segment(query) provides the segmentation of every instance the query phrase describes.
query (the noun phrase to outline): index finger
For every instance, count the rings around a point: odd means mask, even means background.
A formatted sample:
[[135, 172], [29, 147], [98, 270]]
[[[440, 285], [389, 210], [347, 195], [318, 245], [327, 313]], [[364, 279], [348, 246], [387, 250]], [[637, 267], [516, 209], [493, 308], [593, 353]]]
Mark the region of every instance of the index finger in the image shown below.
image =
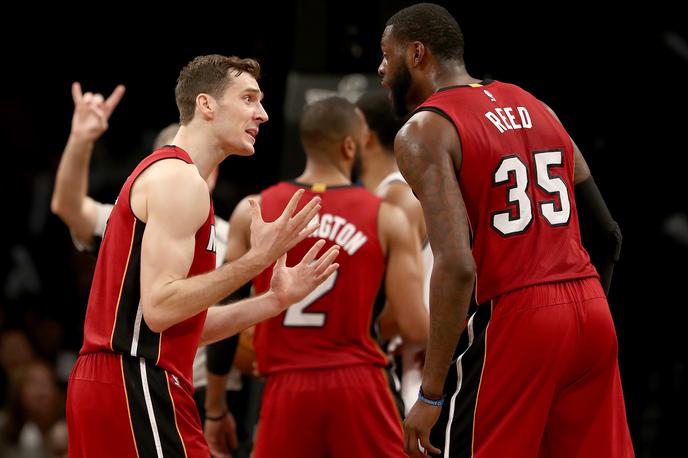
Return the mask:
[[74, 104], [76, 105], [81, 101], [82, 97], [82, 91], [81, 86], [79, 82], [73, 82], [71, 87], [71, 91]]
[[109, 116], [121, 100], [125, 92], [125, 86], [121, 84], [115, 88], [110, 96], [105, 100], [104, 105], [107, 115]]
[[291, 217], [297, 205], [305, 191], [303, 187], [295, 192], [285, 208], [280, 218], [285, 218], [283, 217], [289, 218]]

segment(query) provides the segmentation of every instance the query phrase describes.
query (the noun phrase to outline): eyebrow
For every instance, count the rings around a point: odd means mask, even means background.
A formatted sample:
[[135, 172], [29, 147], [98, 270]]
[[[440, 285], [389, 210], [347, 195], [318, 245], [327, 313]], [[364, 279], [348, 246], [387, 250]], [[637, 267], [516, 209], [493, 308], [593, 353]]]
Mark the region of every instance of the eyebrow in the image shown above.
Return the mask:
[[259, 96], [261, 101], [262, 101], [264, 97], [264, 93], [261, 90], [253, 88], [248, 88], [243, 91], [245, 93], [251, 93], [255, 94]]

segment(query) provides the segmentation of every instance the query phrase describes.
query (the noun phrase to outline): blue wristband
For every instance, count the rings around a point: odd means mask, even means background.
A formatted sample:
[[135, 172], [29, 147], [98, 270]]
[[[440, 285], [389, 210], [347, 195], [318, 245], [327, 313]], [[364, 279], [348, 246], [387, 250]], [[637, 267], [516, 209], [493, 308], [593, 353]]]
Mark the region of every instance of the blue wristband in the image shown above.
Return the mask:
[[420, 387], [418, 397], [419, 400], [425, 403], [430, 405], [439, 407], [443, 406], [445, 397], [447, 395], [441, 395], [443, 396], [439, 399], [431, 399], [426, 397], [422, 389], [422, 387]]

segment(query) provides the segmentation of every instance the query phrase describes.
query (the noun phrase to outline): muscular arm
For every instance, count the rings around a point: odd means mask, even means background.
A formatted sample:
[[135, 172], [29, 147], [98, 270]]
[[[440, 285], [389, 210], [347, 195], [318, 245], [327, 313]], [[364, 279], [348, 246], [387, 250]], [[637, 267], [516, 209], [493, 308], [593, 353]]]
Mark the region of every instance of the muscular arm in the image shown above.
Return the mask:
[[424, 345], [427, 339], [428, 331], [428, 315], [423, 304], [423, 291], [422, 262], [420, 252], [420, 244], [404, 213], [397, 207], [384, 203], [380, 207], [380, 223], [381, 238], [387, 249], [387, 261], [385, 279], [385, 292], [391, 311], [398, 325], [400, 334], [404, 343], [413, 345], [417, 344]]
[[423, 390], [429, 395], [440, 395], [443, 391], [444, 382], [467, 312], [475, 276], [475, 266], [470, 247], [468, 218], [455, 173], [460, 147], [455, 131], [448, 121], [433, 113], [422, 112], [415, 115], [398, 133], [395, 142], [395, 151], [399, 168], [421, 203], [429, 237], [435, 255], [431, 280], [430, 307], [430, 332], [423, 375]]
[[[194, 256], [195, 233], [207, 218], [210, 204], [207, 185], [199, 175], [195, 167], [177, 160], [164, 160], [153, 165], [138, 178], [132, 189], [132, 208], [146, 223], [142, 244], [141, 275], [141, 299], [144, 319], [152, 331], [161, 332], [173, 325], [191, 317], [218, 302], [250, 280], [311, 232], [305, 227], [319, 207], [317, 198], [312, 200], [297, 214], [292, 216], [302, 192], [295, 193], [282, 215], [272, 223], [264, 223], [258, 209], [253, 209], [251, 227], [251, 249], [242, 257], [211, 272], [186, 278]], [[284, 305], [269, 293], [263, 296], [267, 307]], [[205, 336], [205, 342], [228, 336], [219, 336], [210, 329]]]
[[418, 235], [418, 240], [422, 243], [427, 239], [427, 232], [423, 215], [423, 211], [419, 201], [413, 193], [410, 187], [402, 183], [394, 183], [390, 186], [384, 201], [399, 207], [405, 214], [411, 227]]

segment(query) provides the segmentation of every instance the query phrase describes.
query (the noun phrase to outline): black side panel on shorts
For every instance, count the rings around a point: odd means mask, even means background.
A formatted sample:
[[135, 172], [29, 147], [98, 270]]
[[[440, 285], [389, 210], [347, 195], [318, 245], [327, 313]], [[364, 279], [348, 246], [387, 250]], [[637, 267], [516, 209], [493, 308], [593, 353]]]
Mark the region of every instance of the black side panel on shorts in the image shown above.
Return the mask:
[[[158, 442], [163, 457], [187, 457], [176, 425], [174, 408], [167, 382], [167, 375], [164, 370], [147, 362], [143, 359], [124, 356], [122, 360], [130, 415], [139, 457], [158, 457]], [[153, 410], [153, 420], [149, 414], [149, 407]]]
[[[449, 456], [455, 458], [472, 457], [474, 416], [478, 391], [480, 385], [485, 354], [485, 339], [491, 313], [491, 308], [489, 303], [478, 307], [471, 324], [474, 338], [471, 344], [453, 365], [448, 374], [445, 386], [446, 399], [439, 419], [431, 433], [431, 443], [444, 452], [446, 435], [446, 427], [449, 420], [450, 407], [454, 404], [454, 410], [451, 422], [449, 446], [450, 452]], [[468, 327], [463, 333], [459, 345], [466, 349], [468, 335]]]

